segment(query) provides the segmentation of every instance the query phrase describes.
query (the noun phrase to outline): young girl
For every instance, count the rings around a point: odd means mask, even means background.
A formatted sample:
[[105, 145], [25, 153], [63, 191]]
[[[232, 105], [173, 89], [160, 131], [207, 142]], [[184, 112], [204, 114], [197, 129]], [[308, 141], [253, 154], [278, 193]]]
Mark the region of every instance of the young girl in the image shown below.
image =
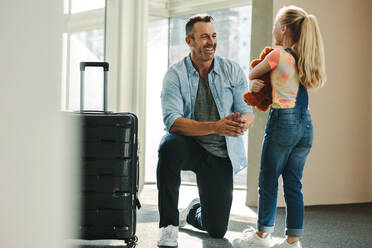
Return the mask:
[[[313, 140], [313, 128], [310, 114], [308, 110], [308, 98], [307, 89], [321, 87], [326, 79], [323, 46], [322, 39], [315, 16], [307, 14], [303, 9], [293, 6], [281, 8], [277, 15], [273, 29], [275, 44], [281, 47], [272, 51], [261, 63], [251, 70], [249, 77], [252, 82], [252, 91], [259, 92], [263, 86], [263, 82], [257, 79], [264, 74], [270, 71], [272, 86], [272, 106], [269, 113], [262, 150], [259, 180], [259, 194], [257, 230], [253, 228], [245, 230], [242, 237], [233, 241], [233, 248], [262, 247], [302, 247], [299, 239], [303, 233], [304, 206], [303, 201], [301, 180], [306, 158], [310, 151]], [[275, 244], [270, 234], [274, 231], [274, 224], [276, 212], [278, 183], [279, 176], [283, 177], [283, 188], [286, 205], [286, 227], [285, 234], [287, 238], [280, 244]]]

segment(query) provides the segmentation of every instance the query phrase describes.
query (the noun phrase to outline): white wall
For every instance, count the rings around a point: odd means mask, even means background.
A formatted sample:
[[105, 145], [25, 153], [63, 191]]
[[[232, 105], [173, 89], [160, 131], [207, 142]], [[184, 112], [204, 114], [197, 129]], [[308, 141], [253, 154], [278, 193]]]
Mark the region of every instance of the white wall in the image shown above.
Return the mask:
[[30, 1], [10, 0], [0, 0], [0, 28], [1, 32], [0, 45], [0, 111], [1, 115], [0, 126], [0, 193], [1, 197], [0, 212], [0, 237], [1, 247], [20, 247], [37, 248], [64, 247], [64, 237], [72, 230], [70, 220], [72, 203], [70, 198], [73, 181], [70, 176], [72, 163], [68, 159], [72, 153], [67, 153], [67, 147], [71, 147], [64, 139], [70, 135], [74, 135], [71, 130], [67, 130], [66, 123], [59, 111], [60, 107], [62, 28], [63, 1], [57, 0], [34, 0]]
[[[371, 116], [371, 120], [370, 118], [371, 123], [370, 128], [370, 158], [369, 156], [370, 162], [370, 201], [372, 201], [372, 113]], [[372, 84], [372, 62], [370, 59], [369, 68], [370, 75], [370, 79], [369, 81], [371, 86]], [[369, 39], [368, 44], [372, 44], [372, 29], [370, 28], [369, 31]], [[370, 13], [369, 15], [369, 27], [370, 27], [372, 27], [372, 16]], [[368, 8], [371, 14], [372, 10], [372, 1], [369, 1], [369, 6]], [[372, 48], [370, 45], [369, 48], [369, 58], [372, 58]], [[370, 107], [371, 108], [370, 112], [372, 112], [372, 97], [370, 97], [371, 104]], [[372, 87], [370, 86], [370, 95], [372, 95]]]
[[371, 37], [371, 25], [368, 25], [370, 13], [372, 10], [370, 0], [360, 0], [356, 1], [344, 0], [337, 1], [329, 0], [315, 0], [311, 1], [291, 0], [274, 0], [274, 16], [282, 6], [293, 4], [302, 7], [308, 12], [317, 16], [325, 44], [328, 81], [324, 88], [310, 93], [310, 106], [313, 117], [314, 131], [314, 145], [305, 168], [303, 182], [303, 188], [305, 204], [309, 205], [320, 204], [331, 204], [365, 202], [372, 201], [372, 166], [370, 162], [371, 142], [371, 113], [372, 105], [370, 99], [372, 78], [371, 73], [371, 61], [367, 51], [371, 54], [371, 42], [368, 42], [368, 37]]

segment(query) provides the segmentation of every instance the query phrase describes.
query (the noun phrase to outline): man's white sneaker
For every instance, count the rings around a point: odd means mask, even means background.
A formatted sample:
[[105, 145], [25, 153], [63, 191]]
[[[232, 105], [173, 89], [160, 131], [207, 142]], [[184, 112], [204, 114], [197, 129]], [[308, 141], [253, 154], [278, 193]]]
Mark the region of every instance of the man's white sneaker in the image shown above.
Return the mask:
[[265, 238], [261, 238], [256, 234], [256, 230], [252, 227], [249, 227], [249, 228], [243, 231], [243, 236], [234, 240], [233, 241], [233, 247], [236, 248], [259, 248], [270, 247], [274, 247], [275, 243], [272, 238], [270, 234], [266, 237]]
[[178, 245], [177, 241], [178, 237], [178, 227], [172, 225], [168, 225], [167, 227], [162, 228], [162, 234], [160, 239], [158, 242], [158, 246], [164, 246], [173, 247], [177, 247]]
[[179, 227], [183, 227], [187, 224], [186, 219], [188, 214], [191, 209], [195, 204], [200, 203], [200, 199], [198, 198], [196, 198], [192, 200], [184, 210], [179, 213]]
[[291, 244], [289, 244], [285, 239], [284, 241], [276, 246], [276, 248], [302, 248], [302, 245], [300, 241], [296, 241], [295, 243]]

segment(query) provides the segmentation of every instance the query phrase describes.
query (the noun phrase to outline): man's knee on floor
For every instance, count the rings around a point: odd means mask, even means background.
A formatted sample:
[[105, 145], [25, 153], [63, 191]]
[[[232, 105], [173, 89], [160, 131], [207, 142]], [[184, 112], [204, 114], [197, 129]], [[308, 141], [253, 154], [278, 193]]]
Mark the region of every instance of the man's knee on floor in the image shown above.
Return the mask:
[[211, 226], [206, 228], [207, 231], [209, 235], [213, 238], [223, 238], [227, 231], [227, 227], [224, 226], [212, 225]]

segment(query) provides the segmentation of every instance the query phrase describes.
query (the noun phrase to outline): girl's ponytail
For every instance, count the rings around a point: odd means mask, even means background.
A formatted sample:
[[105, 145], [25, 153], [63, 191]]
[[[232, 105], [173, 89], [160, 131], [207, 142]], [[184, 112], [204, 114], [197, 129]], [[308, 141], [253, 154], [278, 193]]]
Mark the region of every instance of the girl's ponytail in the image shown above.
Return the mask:
[[281, 25], [287, 26], [290, 30], [289, 35], [284, 38], [290, 39], [293, 46], [297, 52], [298, 57], [298, 61], [297, 65], [299, 73], [300, 81], [306, 88], [318, 88], [322, 86], [326, 80], [325, 65], [323, 42], [322, 38], [316, 18], [312, 15], [308, 15], [303, 9], [295, 6], [288, 6], [279, 10], [277, 17]]
[[323, 42], [322, 38], [316, 18], [312, 15], [305, 15], [302, 23], [298, 43], [295, 45], [298, 52], [298, 62], [297, 66], [299, 71], [299, 75], [301, 83], [307, 88], [318, 88], [322, 86], [326, 80], [325, 65]]

